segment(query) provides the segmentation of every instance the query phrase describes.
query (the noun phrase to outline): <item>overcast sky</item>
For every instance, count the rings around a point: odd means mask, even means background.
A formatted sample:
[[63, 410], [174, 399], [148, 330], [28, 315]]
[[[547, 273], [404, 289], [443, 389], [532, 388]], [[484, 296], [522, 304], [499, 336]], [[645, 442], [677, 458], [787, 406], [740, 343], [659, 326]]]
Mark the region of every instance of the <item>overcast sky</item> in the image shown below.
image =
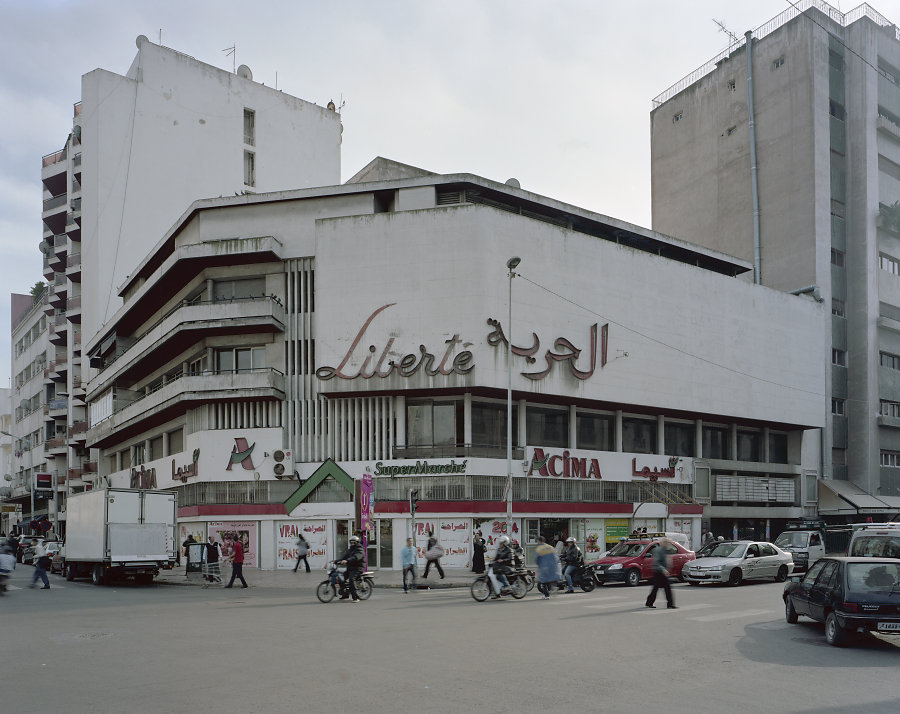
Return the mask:
[[[0, 0], [0, 271], [0, 385], [7, 387], [10, 367], [9, 292], [27, 293], [42, 276], [40, 158], [62, 147], [72, 126], [72, 105], [80, 99], [80, 76], [98, 67], [124, 75], [136, 54], [135, 38], [142, 34], [214, 66], [231, 70], [234, 61], [221, 50], [236, 45], [236, 63], [250, 66], [255, 80], [320, 105], [343, 99], [342, 181], [379, 155], [441, 173], [468, 172], [501, 182], [515, 176], [525, 189], [643, 226], [650, 227], [650, 100], [726, 47], [729, 39], [714, 22], [716, 18], [739, 37], [789, 8], [789, 0], [544, 0], [457, 0], [442, 3], [425, 0], [281, 0], [152, 0]], [[872, 6], [891, 20], [900, 21], [900, 0], [873, 0]], [[832, 2], [845, 12], [859, 3]]]

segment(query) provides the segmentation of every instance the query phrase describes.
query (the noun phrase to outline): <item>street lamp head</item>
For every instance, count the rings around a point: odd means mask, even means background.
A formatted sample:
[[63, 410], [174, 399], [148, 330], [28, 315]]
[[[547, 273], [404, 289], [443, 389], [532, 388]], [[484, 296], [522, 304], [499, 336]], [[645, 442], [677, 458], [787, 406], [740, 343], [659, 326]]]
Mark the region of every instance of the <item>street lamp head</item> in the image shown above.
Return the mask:
[[513, 256], [507, 261], [506, 265], [509, 270], [513, 270], [521, 263], [521, 258], [517, 256]]

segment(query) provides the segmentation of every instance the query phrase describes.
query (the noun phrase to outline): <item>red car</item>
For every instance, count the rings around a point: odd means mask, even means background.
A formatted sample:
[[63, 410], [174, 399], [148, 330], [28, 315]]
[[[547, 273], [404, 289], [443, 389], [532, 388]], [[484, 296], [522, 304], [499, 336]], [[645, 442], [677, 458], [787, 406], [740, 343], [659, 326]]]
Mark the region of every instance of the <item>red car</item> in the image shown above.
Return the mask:
[[[588, 564], [593, 567], [597, 581], [602, 584], [609, 582], [624, 582], [631, 586], [636, 586], [642, 581], [651, 580], [653, 576], [653, 549], [659, 546], [659, 541], [649, 538], [634, 538], [619, 543], [602, 558]], [[670, 575], [682, 579], [681, 572], [686, 562], [696, 559], [694, 552], [686, 549], [673, 541], [666, 541], [663, 546], [670, 556]]]

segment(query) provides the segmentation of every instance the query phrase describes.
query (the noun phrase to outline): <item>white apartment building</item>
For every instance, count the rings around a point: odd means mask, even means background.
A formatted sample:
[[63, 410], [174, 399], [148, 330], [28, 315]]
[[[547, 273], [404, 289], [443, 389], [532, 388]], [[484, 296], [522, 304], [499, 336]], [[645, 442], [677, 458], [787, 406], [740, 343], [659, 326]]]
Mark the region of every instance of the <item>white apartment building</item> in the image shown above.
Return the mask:
[[[741, 280], [753, 264], [520, 189], [467, 174], [438, 175], [378, 158], [346, 184], [197, 201], [163, 233], [119, 288], [122, 305], [83, 348], [98, 370], [86, 386], [89, 415], [87, 446], [98, 453], [98, 484], [176, 489], [182, 533], [245, 541], [250, 567], [291, 568], [297, 531], [305, 532], [314, 562], [324, 565], [368, 519], [369, 567], [398, 568], [398, 551], [411, 530], [422, 545], [429, 529], [444, 543], [447, 565], [466, 566], [476, 528], [492, 543], [509, 532], [531, 551], [537, 536], [575, 535], [590, 556], [637, 526], [686, 532], [696, 544], [702, 523], [723, 535], [775, 535], [786, 520], [815, 513], [821, 450], [823, 364], [792, 359], [823, 339], [827, 312], [818, 302]], [[506, 519], [507, 468], [512, 469], [512, 520]], [[512, 406], [512, 462], [507, 464], [507, 409]], [[418, 491], [417, 519], [410, 519], [409, 491]], [[511, 278], [505, 264], [513, 255], [522, 259]]]
[[802, 0], [754, 31], [749, 48], [744, 38], [655, 98], [651, 115], [653, 228], [753, 262], [759, 282], [775, 289], [815, 296], [829, 312], [824, 340], [790, 356], [797, 363], [826, 365], [819, 408], [825, 419], [824, 455], [827, 503], [819, 512], [835, 521], [889, 518], [900, 512], [900, 29], [866, 3], [846, 13], [821, 0]]

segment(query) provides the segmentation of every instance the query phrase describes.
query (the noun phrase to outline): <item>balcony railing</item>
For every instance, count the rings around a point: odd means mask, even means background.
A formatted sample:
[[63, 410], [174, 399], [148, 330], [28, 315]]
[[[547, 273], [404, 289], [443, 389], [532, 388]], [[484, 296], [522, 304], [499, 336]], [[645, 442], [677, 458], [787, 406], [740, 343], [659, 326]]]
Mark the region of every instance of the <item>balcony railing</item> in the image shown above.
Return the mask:
[[43, 211], [48, 211], [64, 205], [67, 200], [67, 193], [62, 194], [43, 200]]
[[67, 310], [76, 310], [81, 308], [81, 295], [75, 296], [68, 299], [66, 305]]
[[42, 157], [42, 167], [50, 166], [59, 162], [65, 159], [67, 155], [67, 150], [64, 148], [62, 149]]
[[84, 473], [97, 473], [97, 467], [98, 465], [96, 461], [87, 461], [82, 464], [82, 468]]
[[66, 267], [69, 268], [81, 265], [81, 256], [80, 252], [68, 254], [66, 261]]
[[172, 489], [178, 493], [178, 507], [204, 505], [259, 504], [283, 503], [290, 495], [296, 491], [299, 485], [296, 481], [241, 481], [237, 482], [196, 482]]
[[57, 438], [49, 439], [45, 442], [46, 448], [51, 450], [55, 449], [66, 448], [66, 440], [62, 437]]
[[88, 425], [87, 421], [76, 421], [68, 428], [68, 433], [69, 439], [79, 434], [83, 434], [87, 431]]

